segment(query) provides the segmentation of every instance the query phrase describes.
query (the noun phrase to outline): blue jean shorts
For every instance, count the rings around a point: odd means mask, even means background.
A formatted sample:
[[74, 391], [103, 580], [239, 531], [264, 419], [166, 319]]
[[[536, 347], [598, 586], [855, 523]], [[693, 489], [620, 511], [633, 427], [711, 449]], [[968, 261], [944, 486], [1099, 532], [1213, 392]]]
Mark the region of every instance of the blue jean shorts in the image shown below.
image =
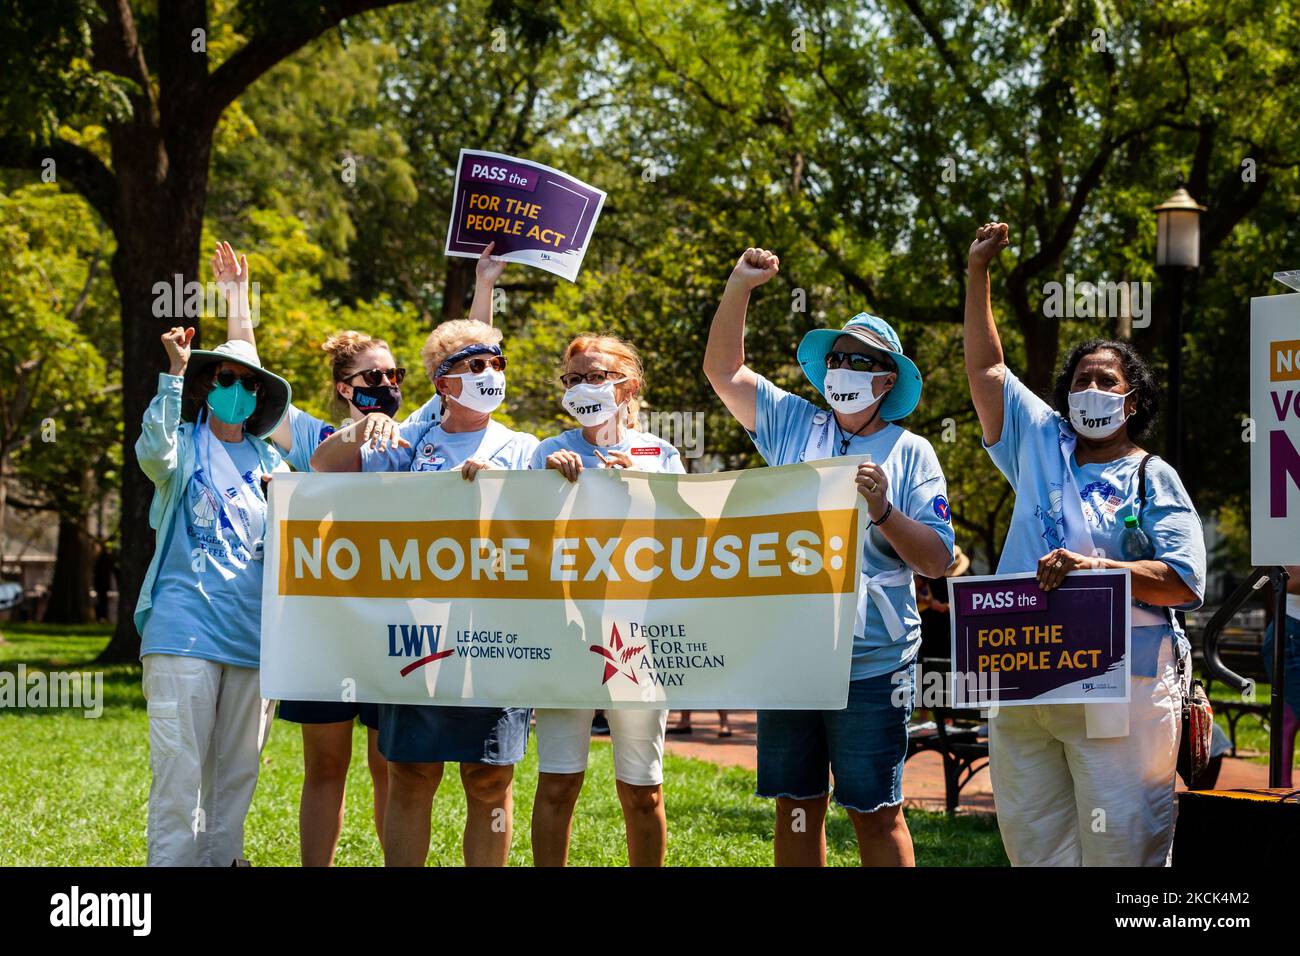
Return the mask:
[[845, 710], [806, 711], [759, 711], [757, 728], [758, 770], [757, 796], [769, 798], [813, 799], [830, 794], [830, 775], [834, 777], [833, 800], [844, 808], [866, 813], [901, 804], [903, 767], [907, 752], [908, 726], [914, 703], [915, 666], [909, 666], [895, 673], [851, 681]]
[[501, 708], [434, 705], [402, 705], [380, 704], [378, 748], [387, 761], [402, 763], [435, 763], [448, 762], [514, 765], [524, 757], [529, 733], [530, 713], [528, 708]]
[[278, 715], [280, 719], [301, 724], [324, 724], [346, 722], [359, 718], [362, 725], [370, 729], [378, 729], [378, 704], [371, 703], [322, 701], [294, 701], [284, 700], [279, 703]]

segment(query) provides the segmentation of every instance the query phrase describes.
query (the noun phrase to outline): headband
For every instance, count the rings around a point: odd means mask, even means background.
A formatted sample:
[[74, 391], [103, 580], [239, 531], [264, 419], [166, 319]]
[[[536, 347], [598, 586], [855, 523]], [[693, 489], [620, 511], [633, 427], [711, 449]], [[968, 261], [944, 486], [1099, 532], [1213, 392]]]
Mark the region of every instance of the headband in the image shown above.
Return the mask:
[[446, 358], [440, 363], [434, 374], [435, 378], [445, 375], [460, 360], [478, 355], [487, 354], [502, 356], [502, 349], [496, 345], [489, 345], [482, 343], [476, 343], [459, 350]]

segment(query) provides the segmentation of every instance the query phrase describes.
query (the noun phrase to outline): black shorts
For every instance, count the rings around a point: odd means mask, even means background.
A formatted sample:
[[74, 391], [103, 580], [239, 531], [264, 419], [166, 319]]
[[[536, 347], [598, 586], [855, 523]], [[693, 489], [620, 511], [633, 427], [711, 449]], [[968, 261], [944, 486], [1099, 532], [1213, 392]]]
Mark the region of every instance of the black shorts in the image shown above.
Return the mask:
[[284, 720], [301, 724], [322, 724], [348, 722], [358, 718], [364, 726], [370, 729], [379, 730], [379, 705], [371, 703], [320, 701], [292, 701], [286, 700], [279, 703], [279, 717]]

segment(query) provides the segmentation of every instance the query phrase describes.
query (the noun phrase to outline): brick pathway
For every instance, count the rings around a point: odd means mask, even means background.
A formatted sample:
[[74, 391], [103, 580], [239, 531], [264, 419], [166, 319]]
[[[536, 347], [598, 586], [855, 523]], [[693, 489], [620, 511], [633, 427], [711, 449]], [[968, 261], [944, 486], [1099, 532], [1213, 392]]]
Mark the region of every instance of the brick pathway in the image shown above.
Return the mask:
[[[693, 711], [692, 716], [692, 735], [668, 735], [667, 750], [672, 753], [705, 760], [726, 766], [738, 766], [752, 770], [756, 768], [756, 719], [753, 711], [736, 711], [728, 713], [733, 736], [729, 738], [717, 738], [717, 715], [715, 711]], [[904, 790], [907, 805], [942, 811], [945, 806], [942, 761], [937, 753], [922, 753], [906, 761], [904, 777]], [[1267, 766], [1239, 759], [1225, 758], [1216, 787], [1222, 789], [1268, 787]], [[983, 768], [962, 790], [960, 811], [965, 812], [995, 812], [988, 770]], [[670, 729], [677, 722], [678, 712], [672, 712], [669, 721]]]

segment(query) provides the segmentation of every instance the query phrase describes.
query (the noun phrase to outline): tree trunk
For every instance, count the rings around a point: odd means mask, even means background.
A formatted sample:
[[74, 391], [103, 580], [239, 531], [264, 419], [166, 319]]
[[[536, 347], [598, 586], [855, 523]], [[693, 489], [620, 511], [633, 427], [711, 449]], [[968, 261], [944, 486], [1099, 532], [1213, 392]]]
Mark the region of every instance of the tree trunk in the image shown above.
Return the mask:
[[0, 453], [0, 580], [3, 580], [3, 566], [7, 545], [7, 523], [8, 511], [7, 507], [8, 467], [9, 455], [7, 451]]
[[[158, 373], [168, 370], [160, 336], [173, 325], [199, 325], [197, 320], [179, 315], [154, 316], [154, 283], [171, 282], [178, 273], [184, 282], [198, 279], [199, 247], [206, 194], [211, 131], [201, 144], [194, 144], [185, 158], [188, 172], [177, 169], [174, 156], [169, 176], [160, 182], [152, 174], [152, 156], [114, 145], [114, 157], [119, 183], [117, 247], [111, 266], [120, 299], [123, 353], [122, 396], [124, 423], [124, 446], [120, 519], [121, 545], [118, 583], [119, 599], [115, 633], [97, 661], [103, 663], [137, 660], [141, 641], [133, 617], [140, 589], [155, 548], [155, 534], [147, 521], [154, 488], [136, 464], [134, 446], [140, 433], [143, 414], [157, 391]], [[172, 302], [169, 295], [170, 312], [184, 303]], [[192, 346], [201, 347], [198, 336]]]
[[474, 265], [472, 260], [454, 257], [448, 257], [442, 306], [442, 321], [465, 318], [466, 306], [465, 301], [467, 292], [471, 287]]
[[1054, 379], [1059, 345], [1060, 329], [1059, 320], [1034, 311], [1029, 300], [1027, 286], [1030, 277], [1021, 276], [1013, 272], [1008, 282], [1008, 293], [1011, 305], [1024, 339], [1026, 356], [1025, 368], [1017, 372], [1022, 380], [1032, 391], [1050, 401], [1050, 389]]
[[92, 620], [90, 594], [94, 546], [83, 521], [60, 515], [55, 568], [44, 619], [44, 623], [83, 624]]

